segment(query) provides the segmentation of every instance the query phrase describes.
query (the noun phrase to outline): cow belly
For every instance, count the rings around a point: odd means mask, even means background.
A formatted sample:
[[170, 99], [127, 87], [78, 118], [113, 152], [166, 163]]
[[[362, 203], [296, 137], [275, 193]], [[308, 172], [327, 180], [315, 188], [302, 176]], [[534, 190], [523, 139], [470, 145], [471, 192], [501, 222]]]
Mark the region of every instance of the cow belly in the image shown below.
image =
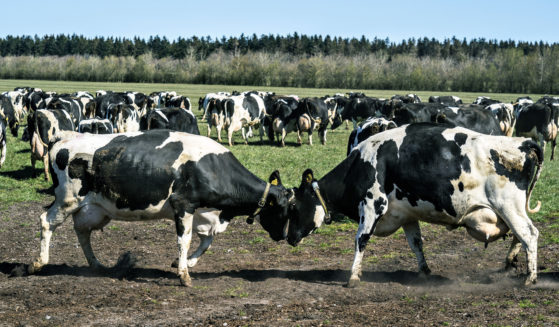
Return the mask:
[[113, 201], [106, 198], [102, 195], [97, 193], [89, 193], [84, 199], [80, 206], [82, 209], [91, 210], [94, 208], [94, 212], [112, 219], [126, 221], [138, 221], [162, 219], [173, 219], [174, 215], [171, 207], [167, 197], [155, 205], [151, 204], [144, 209], [136, 210], [132, 210], [129, 208], [119, 208]]

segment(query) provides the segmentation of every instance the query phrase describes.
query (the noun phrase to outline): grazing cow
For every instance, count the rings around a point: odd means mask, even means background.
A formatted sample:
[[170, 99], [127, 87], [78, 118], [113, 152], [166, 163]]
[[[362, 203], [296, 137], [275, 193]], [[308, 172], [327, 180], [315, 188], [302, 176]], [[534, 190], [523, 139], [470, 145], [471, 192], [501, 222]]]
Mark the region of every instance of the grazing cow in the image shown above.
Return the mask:
[[299, 115], [298, 106], [298, 100], [290, 97], [284, 97], [275, 101], [270, 110], [271, 116], [271, 125], [268, 130], [270, 140], [273, 141], [275, 135], [279, 144], [285, 147], [285, 138], [288, 133], [297, 130], [297, 123]]
[[351, 150], [364, 140], [371, 136], [387, 130], [392, 129], [397, 127], [396, 123], [381, 117], [377, 118], [371, 117], [359, 125], [357, 129], [352, 131], [349, 137], [347, 149], [347, 156], [351, 151]]
[[19, 121], [23, 120], [24, 117], [26, 113], [26, 109], [24, 105], [24, 93], [23, 93], [19, 91], [7, 91], [9, 92], [4, 92], [3, 95], [7, 96], [10, 100], [15, 113], [18, 120]]
[[163, 108], [161, 109], [155, 109], [151, 111], [146, 115], [145, 130], [160, 129], [166, 129], [200, 135], [196, 118], [192, 112], [183, 108]]
[[11, 132], [14, 137], [17, 137], [19, 126], [20, 121], [19, 116], [16, 112], [8, 95], [0, 95], [0, 116], [3, 116], [5, 121]]
[[277, 170], [271, 175], [268, 183], [258, 178], [245, 168], [225, 147], [206, 137], [167, 130], [154, 130], [143, 132], [107, 135], [80, 134], [72, 138], [64, 138], [53, 145], [50, 155], [53, 173], [55, 200], [41, 216], [41, 250], [39, 258], [29, 266], [29, 272], [33, 273], [49, 262], [50, 239], [53, 232], [68, 216], [72, 215], [77, 236], [89, 265], [94, 268], [103, 267], [93, 253], [90, 241], [91, 231], [101, 229], [112, 219], [131, 221], [142, 221], [167, 218], [175, 220], [179, 249], [178, 274], [183, 285], [190, 286], [191, 282], [187, 266], [187, 256], [193, 228], [193, 216], [197, 210], [219, 210], [219, 220], [229, 221], [236, 216], [243, 215], [259, 218], [260, 223], [274, 240], [283, 240], [288, 210], [288, 198], [293, 194], [282, 186]]
[[68, 113], [62, 109], [53, 109], [49, 110], [43, 109], [39, 109], [28, 116], [28, 134], [31, 147], [31, 162], [33, 170], [33, 174], [35, 174], [35, 164], [36, 160], [42, 160], [44, 164], [45, 179], [49, 181], [48, 156], [49, 144], [53, 141], [57, 133], [61, 131], [74, 131], [74, 127], [72, 119]]
[[1, 168], [5, 161], [6, 157], [7, 147], [6, 128], [6, 124], [4, 116], [0, 113], [0, 168]]
[[246, 96], [242, 95], [228, 97], [222, 101], [223, 109], [225, 116], [225, 128], [228, 134], [228, 142], [231, 147], [233, 145], [232, 140], [233, 133], [239, 130], [241, 130], [245, 144], [248, 144], [246, 132], [244, 127], [259, 126], [260, 136], [260, 141], [262, 142], [264, 131], [262, 121], [266, 114], [264, 102], [260, 96], [252, 93]]
[[499, 103], [495, 103], [486, 106], [485, 109], [488, 110], [492, 113], [499, 123], [500, 128], [503, 134], [507, 136], [512, 136], [513, 132], [516, 122], [516, 117], [514, 113], [514, 108], [512, 104]]
[[550, 160], [554, 160], [554, 154], [559, 123], [559, 106], [555, 105], [547, 105], [543, 103], [533, 103], [522, 108], [518, 113], [516, 125], [516, 136], [530, 137], [539, 143], [541, 147], [545, 150], [546, 142], [551, 142], [552, 150]]
[[310, 168], [303, 173], [301, 185], [295, 191], [295, 200], [290, 205], [287, 241], [294, 246], [303, 238], [322, 224], [330, 221], [329, 212], [341, 213], [359, 222], [355, 243], [355, 255], [348, 286], [355, 286], [359, 281], [364, 250], [371, 236], [388, 236], [403, 226], [409, 245], [416, 255], [420, 272], [424, 274], [431, 273], [423, 254], [419, 220], [444, 225], [451, 229], [463, 226], [473, 238], [487, 244], [504, 236], [510, 229], [514, 236], [513, 243], [506, 258], [507, 267], [511, 265], [522, 245], [526, 249], [528, 262], [527, 284], [535, 283], [537, 278], [537, 247], [538, 231], [526, 213], [538, 212], [541, 202], [532, 210], [529, 205], [531, 193], [540, 173], [543, 162], [543, 150], [531, 139], [484, 135], [461, 127], [450, 128], [430, 123], [417, 123], [395, 128], [373, 136], [362, 142], [352, 150], [349, 156], [320, 180], [316, 181]]
[[422, 102], [420, 98], [420, 97], [415, 94], [409, 94], [405, 95], [395, 95], [391, 97], [391, 100], [399, 100], [403, 102], [401, 103], [420, 103]]
[[191, 105], [190, 100], [188, 97], [180, 96], [174, 96], [169, 99], [166, 104], [166, 107], [171, 108], [182, 108], [187, 110], [191, 110]]
[[298, 111], [297, 126], [297, 142], [302, 145], [301, 132], [308, 132], [309, 145], [312, 145], [312, 133], [316, 128], [319, 134], [320, 140], [323, 145], [326, 144], [326, 139], [327, 127], [329, 123], [329, 113], [327, 105], [322, 98], [304, 98], [299, 102], [297, 110]]
[[98, 119], [94, 118], [92, 119], [83, 120], [79, 122], [78, 131], [80, 133], [103, 134], [113, 134], [113, 126], [110, 120], [106, 119]]
[[455, 96], [430, 96], [429, 99], [429, 103], [438, 103], [449, 106], [457, 106], [463, 103], [461, 99], [459, 97]]

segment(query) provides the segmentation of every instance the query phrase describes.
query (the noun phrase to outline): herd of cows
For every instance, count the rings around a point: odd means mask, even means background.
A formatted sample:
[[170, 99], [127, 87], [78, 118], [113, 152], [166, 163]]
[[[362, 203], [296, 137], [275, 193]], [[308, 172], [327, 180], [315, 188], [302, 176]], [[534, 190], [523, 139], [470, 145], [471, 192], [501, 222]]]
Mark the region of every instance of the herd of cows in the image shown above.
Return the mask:
[[[225, 230], [230, 220], [237, 216], [248, 216], [247, 222], [258, 221], [274, 241], [286, 240], [294, 246], [324, 223], [330, 223], [335, 216], [344, 215], [359, 223], [355, 244], [355, 255], [348, 287], [359, 283], [363, 253], [370, 236], [388, 236], [402, 226], [410, 247], [417, 257], [419, 272], [429, 274], [430, 270], [424, 258], [419, 220], [444, 225], [450, 229], [464, 227], [472, 237], [486, 244], [503, 237], [510, 231], [514, 236], [505, 260], [507, 268], [512, 267], [521, 248], [525, 248], [528, 265], [527, 285], [537, 280], [537, 230], [527, 214], [539, 211], [541, 202], [531, 209], [530, 196], [542, 169], [545, 143], [551, 141], [553, 158], [559, 113], [559, 98], [545, 96], [535, 102], [525, 96], [511, 105], [481, 96], [472, 104], [463, 104], [459, 98], [451, 96], [431, 97], [426, 104], [413, 94], [386, 99], [372, 98], [359, 93], [299, 99], [296, 95], [282, 96], [270, 92], [210, 93], [197, 101], [207, 123], [207, 136], [215, 128], [220, 142], [223, 128], [231, 146], [233, 133], [240, 130], [246, 143], [253, 128], [259, 130], [261, 143], [265, 134], [272, 143], [284, 146], [287, 132], [296, 132], [301, 143], [301, 133], [308, 132], [310, 145], [313, 131], [317, 130], [322, 144], [326, 143], [327, 127], [335, 128], [352, 120], [354, 129], [348, 142], [346, 159], [319, 180], [310, 168], [303, 171], [299, 187], [287, 188], [282, 185], [279, 171], [272, 172], [268, 180], [261, 180], [249, 171], [221, 144], [200, 134], [190, 100], [173, 92], [151, 93], [98, 91], [95, 96], [85, 91], [62, 95], [24, 86], [2, 94], [0, 108], [0, 145], [2, 149], [1, 166], [6, 156], [6, 129], [17, 137], [19, 124], [27, 117], [27, 127], [22, 136], [30, 143], [32, 165], [37, 159], [45, 162], [45, 178], [52, 174], [55, 200], [41, 216], [41, 238], [40, 255], [27, 270], [32, 274], [48, 263], [51, 233], [69, 216], [73, 217], [75, 231], [89, 265], [95, 268], [103, 267], [94, 255], [90, 241], [91, 232], [102, 228], [112, 219], [132, 221], [168, 218], [175, 221], [179, 249], [178, 274], [183, 285], [192, 285], [188, 270], [210, 246], [215, 235]], [[199, 248], [187, 256], [193, 232], [200, 236]]]

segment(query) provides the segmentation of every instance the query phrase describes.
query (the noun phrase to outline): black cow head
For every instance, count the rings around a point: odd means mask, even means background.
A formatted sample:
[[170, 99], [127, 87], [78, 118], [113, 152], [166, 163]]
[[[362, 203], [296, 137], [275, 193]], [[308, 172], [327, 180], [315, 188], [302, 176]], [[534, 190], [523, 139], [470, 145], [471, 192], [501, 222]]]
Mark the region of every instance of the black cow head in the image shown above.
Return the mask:
[[282, 184], [279, 171], [275, 170], [269, 177], [269, 182], [271, 185], [269, 193], [265, 200], [265, 203], [261, 210], [255, 218], [259, 220], [261, 225], [269, 234], [273, 240], [278, 241], [285, 239], [287, 231], [286, 229], [289, 215], [289, 202], [293, 195], [292, 191], [285, 188]]
[[294, 197], [290, 202], [288, 232], [286, 237], [289, 244], [296, 246], [304, 237], [308, 235], [320, 226], [323, 222], [327, 222], [325, 212], [321, 205], [318, 194], [315, 188], [317, 187], [317, 181], [314, 177], [312, 169], [306, 169], [303, 174], [300, 186], [292, 189]]

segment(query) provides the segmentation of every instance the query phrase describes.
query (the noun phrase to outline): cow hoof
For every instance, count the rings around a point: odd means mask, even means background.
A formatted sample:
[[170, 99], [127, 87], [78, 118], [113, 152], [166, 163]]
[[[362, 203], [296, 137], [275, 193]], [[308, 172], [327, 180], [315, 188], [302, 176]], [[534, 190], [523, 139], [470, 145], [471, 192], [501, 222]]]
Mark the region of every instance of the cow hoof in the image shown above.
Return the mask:
[[28, 266], [28, 272], [29, 274], [33, 274], [41, 270], [43, 266], [43, 265], [38, 262], [33, 262], [32, 264]]
[[531, 286], [535, 284], [536, 284], [537, 280], [537, 277], [535, 276], [531, 276], [527, 278], [525, 282], [525, 286]]
[[346, 285], [345, 286], [345, 287], [350, 288], [354, 288], [358, 286], [360, 282], [360, 280], [358, 279], [350, 279]]
[[425, 277], [430, 275], [431, 274], [431, 270], [427, 267], [425, 267], [420, 270], [420, 276], [421, 276]]
[[191, 276], [181, 276], [180, 279], [181, 285], [184, 286], [188, 287], [192, 287], [192, 281], [190, 277]]
[[194, 267], [197, 264], [198, 258], [195, 258], [187, 260], [187, 267], [190, 268]]

